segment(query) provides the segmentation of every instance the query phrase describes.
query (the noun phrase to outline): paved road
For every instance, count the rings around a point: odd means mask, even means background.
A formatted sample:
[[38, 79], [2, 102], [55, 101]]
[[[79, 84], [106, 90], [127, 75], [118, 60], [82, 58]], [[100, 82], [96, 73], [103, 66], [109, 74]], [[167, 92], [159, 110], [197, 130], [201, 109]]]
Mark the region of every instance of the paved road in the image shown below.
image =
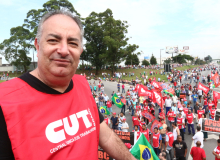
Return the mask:
[[[218, 135], [214, 134], [209, 134], [208, 136], [209, 138], [205, 141], [204, 142], [204, 149], [206, 153], [207, 158], [210, 159], [214, 159], [214, 157], [212, 154], [212, 152], [216, 146], [217, 145], [216, 140], [218, 139]], [[114, 90], [116, 93], [117, 89], [117, 84], [118, 83], [114, 82], [103, 81], [105, 88], [105, 92], [110, 98], [111, 96], [111, 94]], [[188, 135], [188, 132], [186, 128], [185, 140], [186, 144], [187, 144], [188, 148], [187, 158], [186, 159], [190, 160], [192, 159], [190, 155], [189, 156], [190, 149], [194, 144], [194, 143], [191, 138], [192, 138], [192, 135]], [[127, 109], [125, 110], [127, 110], [125, 114], [127, 121], [127, 122], [129, 125], [130, 126], [129, 131], [132, 131], [132, 118], [129, 113]], [[113, 111], [117, 113], [117, 116], [120, 112], [120, 109], [114, 105], [113, 106]], [[201, 75], [205, 75], [206, 76], [209, 74], [211, 74], [211, 71], [209, 70], [207, 71], [205, 71], [201, 72]], [[129, 85], [125, 85], [125, 91], [127, 91], [128, 90], [130, 86]], [[188, 80], [183, 80], [182, 83], [190, 83], [190, 81]], [[220, 92], [220, 88], [215, 88], [214, 90], [218, 92]], [[156, 118], [158, 114], [158, 109], [156, 109], [155, 112]], [[196, 83], [192, 82], [192, 86], [196, 85], [194, 84]], [[218, 104], [218, 109], [220, 109], [220, 104]], [[149, 129], [151, 126], [151, 124], [149, 124], [148, 127]], [[94, 82], [92, 79], [90, 82]], [[96, 81], [96, 84], [98, 84], [98, 81]], [[201, 77], [200, 80], [201, 82]], [[125, 95], [124, 93], [123, 95]]]

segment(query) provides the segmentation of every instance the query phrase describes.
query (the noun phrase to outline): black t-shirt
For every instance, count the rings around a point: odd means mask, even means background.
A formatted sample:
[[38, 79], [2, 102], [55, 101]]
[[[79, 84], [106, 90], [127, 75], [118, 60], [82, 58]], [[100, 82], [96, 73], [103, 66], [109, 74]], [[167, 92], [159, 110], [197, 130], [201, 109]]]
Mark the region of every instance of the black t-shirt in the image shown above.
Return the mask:
[[173, 143], [173, 148], [175, 149], [176, 153], [176, 157], [181, 157], [185, 155], [185, 149], [187, 149], [187, 146], [185, 142], [184, 141], [180, 142], [179, 143], [176, 139]]
[[[14, 160], [14, 156], [12, 150], [11, 143], [7, 132], [7, 128], [3, 113], [1, 107], [0, 108], [0, 160]], [[19, 77], [19, 78], [29, 84], [30, 86], [39, 91], [42, 92], [49, 94], [63, 94], [51, 88], [38, 79], [32, 75], [28, 73], [26, 73]], [[73, 86], [73, 82], [72, 79], [68, 87], [64, 93], [66, 93], [72, 90]], [[100, 123], [102, 123], [104, 119], [103, 115], [102, 115], [99, 110], [99, 115]]]

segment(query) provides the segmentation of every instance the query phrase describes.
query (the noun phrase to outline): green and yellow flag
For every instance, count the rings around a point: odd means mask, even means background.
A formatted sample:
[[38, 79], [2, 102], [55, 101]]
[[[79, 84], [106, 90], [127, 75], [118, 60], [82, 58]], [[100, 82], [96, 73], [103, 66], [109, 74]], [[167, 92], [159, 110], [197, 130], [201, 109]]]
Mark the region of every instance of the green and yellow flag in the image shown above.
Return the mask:
[[102, 106], [100, 107], [99, 108], [100, 112], [103, 113], [107, 115], [111, 114], [110, 113], [107, 108], [106, 106]]
[[133, 147], [130, 152], [131, 152], [131, 153], [136, 159], [141, 160], [159, 160], [158, 156], [155, 153], [152, 147], [144, 135], [145, 134], [141, 134], [141, 135], [138, 140]]
[[117, 107], [122, 108], [123, 105], [125, 105], [121, 102], [120, 97], [119, 99], [116, 93], [115, 93], [112, 98], [112, 100]]

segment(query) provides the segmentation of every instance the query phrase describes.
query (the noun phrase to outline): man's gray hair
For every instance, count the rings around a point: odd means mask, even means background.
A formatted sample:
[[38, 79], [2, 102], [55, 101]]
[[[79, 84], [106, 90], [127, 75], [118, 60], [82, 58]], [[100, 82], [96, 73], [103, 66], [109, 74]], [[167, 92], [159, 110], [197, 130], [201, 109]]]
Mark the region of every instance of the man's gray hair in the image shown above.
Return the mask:
[[39, 44], [42, 33], [42, 28], [43, 30], [42, 26], [45, 21], [51, 17], [55, 15], [65, 15], [73, 19], [77, 24], [80, 29], [81, 35], [81, 43], [83, 40], [83, 35], [84, 33], [83, 26], [80, 20], [77, 16], [74, 16], [71, 12], [67, 10], [61, 9], [62, 10], [57, 10], [51, 11], [45, 14], [40, 21], [38, 26], [36, 38], [37, 38], [37, 41]]

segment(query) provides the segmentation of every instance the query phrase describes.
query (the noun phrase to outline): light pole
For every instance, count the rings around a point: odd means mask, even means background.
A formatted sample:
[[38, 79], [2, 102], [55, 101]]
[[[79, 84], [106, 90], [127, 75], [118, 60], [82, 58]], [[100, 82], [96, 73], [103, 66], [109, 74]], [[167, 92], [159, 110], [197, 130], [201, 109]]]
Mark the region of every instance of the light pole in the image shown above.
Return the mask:
[[161, 50], [165, 50], [164, 49], [160, 49], [160, 70], [161, 68]]

